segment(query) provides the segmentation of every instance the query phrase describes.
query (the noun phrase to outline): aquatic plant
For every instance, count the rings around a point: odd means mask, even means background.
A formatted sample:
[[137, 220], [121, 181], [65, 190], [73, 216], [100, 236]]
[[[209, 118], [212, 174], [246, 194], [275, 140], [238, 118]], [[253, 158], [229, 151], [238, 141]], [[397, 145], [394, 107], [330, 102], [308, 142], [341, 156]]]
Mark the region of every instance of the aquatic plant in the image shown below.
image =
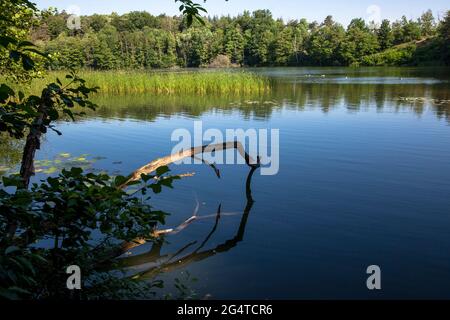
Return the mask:
[[[131, 71], [81, 71], [77, 74], [85, 80], [88, 86], [99, 87], [99, 94], [123, 94], [152, 93], [162, 95], [176, 95], [193, 94], [197, 95], [218, 94], [225, 94], [232, 95], [265, 92], [270, 91], [270, 83], [268, 79], [262, 76], [249, 72], [236, 71], [232, 72], [221, 71], [215, 72], [153, 72]], [[34, 80], [25, 90], [35, 94], [40, 92], [43, 85], [49, 81], [58, 78], [64, 78], [64, 72], [56, 71], [49, 73], [41, 79]]]

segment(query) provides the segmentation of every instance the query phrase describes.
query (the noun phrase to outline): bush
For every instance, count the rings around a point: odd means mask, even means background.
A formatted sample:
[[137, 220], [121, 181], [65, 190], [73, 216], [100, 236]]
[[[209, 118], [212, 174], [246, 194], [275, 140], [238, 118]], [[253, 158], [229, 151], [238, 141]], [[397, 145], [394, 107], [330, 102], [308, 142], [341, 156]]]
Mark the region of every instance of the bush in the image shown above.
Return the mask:
[[157, 223], [164, 223], [165, 212], [153, 210], [149, 205], [142, 201], [140, 195], [146, 194], [148, 187], [155, 192], [160, 192], [162, 186], [170, 186], [174, 177], [163, 176], [168, 169], [157, 169], [161, 174], [156, 181], [152, 176], [142, 176], [143, 181], [155, 181], [151, 184], [143, 183], [139, 186], [137, 196], [131, 195], [118, 187], [128, 180], [124, 177], [112, 178], [105, 174], [84, 174], [80, 168], [73, 168], [69, 170], [63, 170], [59, 176], [48, 178], [40, 184], [33, 184], [30, 190], [18, 188], [13, 192], [7, 192], [5, 188], [13, 188], [21, 184], [21, 180], [14, 177], [3, 177], [3, 186], [0, 185], [0, 281], [0, 297], [11, 299], [23, 299], [74, 298], [74, 292], [66, 288], [66, 268], [71, 265], [78, 265], [82, 271], [82, 290], [77, 290], [77, 298], [89, 299], [106, 298], [131, 298], [149, 294], [152, 285], [141, 283], [128, 276], [119, 276], [121, 270], [117, 266], [114, 258], [123, 253], [120, 245], [124, 242], [131, 242], [135, 239], [152, 240], [152, 233]]
[[366, 66], [399, 66], [408, 65], [412, 64], [414, 55], [416, 48], [416, 44], [411, 44], [401, 47], [397, 47], [383, 51], [383, 52], [362, 57], [361, 65]]
[[207, 66], [210, 68], [228, 68], [233, 66], [230, 59], [227, 55], [219, 55]]

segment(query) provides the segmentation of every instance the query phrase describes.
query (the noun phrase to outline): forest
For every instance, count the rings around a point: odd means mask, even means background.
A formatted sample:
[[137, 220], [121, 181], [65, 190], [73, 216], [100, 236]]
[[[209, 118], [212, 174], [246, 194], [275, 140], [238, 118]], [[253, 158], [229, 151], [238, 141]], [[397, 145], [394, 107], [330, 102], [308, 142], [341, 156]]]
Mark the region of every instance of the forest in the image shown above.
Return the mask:
[[190, 28], [184, 16], [153, 15], [143, 10], [120, 14], [82, 16], [80, 27], [68, 29], [67, 25], [68, 13], [51, 8], [41, 11], [36, 17], [31, 28], [31, 40], [54, 59], [46, 66], [50, 69], [84, 68], [98, 70], [192, 67], [273, 66], [354, 66], [363, 65], [372, 66], [391, 65], [444, 65], [450, 63], [449, 35], [450, 13], [442, 19], [436, 19], [431, 10], [426, 11], [416, 21], [404, 17], [396, 21], [383, 20], [381, 24], [368, 23], [361, 18], [354, 18], [346, 28], [329, 16], [322, 22], [310, 22], [305, 19], [286, 21], [274, 18], [269, 10], [246, 11], [238, 16], [209, 17], [199, 21], [195, 20]]

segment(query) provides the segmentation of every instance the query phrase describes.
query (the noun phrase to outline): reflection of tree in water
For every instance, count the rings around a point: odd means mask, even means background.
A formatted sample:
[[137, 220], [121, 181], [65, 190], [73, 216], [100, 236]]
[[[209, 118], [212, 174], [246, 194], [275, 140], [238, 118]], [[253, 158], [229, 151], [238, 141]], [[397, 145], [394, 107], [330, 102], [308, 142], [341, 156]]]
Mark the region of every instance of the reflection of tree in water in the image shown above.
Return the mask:
[[[445, 82], [431, 84], [423, 83], [404, 83], [386, 84], [381, 82], [369, 84], [352, 82], [343, 83], [317, 80], [305, 83], [301, 81], [289, 83], [273, 81], [273, 87], [271, 92], [249, 94], [236, 96], [230, 95], [213, 96], [215, 95], [195, 96], [178, 95], [168, 96], [141, 95], [103, 96], [99, 95], [94, 98], [100, 107], [94, 112], [88, 112], [87, 118], [92, 117], [132, 119], [147, 121], [155, 121], [159, 117], [169, 117], [182, 114], [187, 116], [198, 117], [205, 113], [214, 112], [227, 115], [237, 111], [243, 119], [266, 120], [271, 117], [272, 113], [284, 108], [291, 110], [317, 109], [325, 113], [343, 107], [352, 112], [357, 112], [373, 108], [380, 112], [387, 111], [392, 112], [411, 111], [419, 115], [429, 110], [435, 114], [438, 119], [445, 119], [450, 123], [450, 93], [449, 84]], [[6, 169], [13, 167], [20, 161], [21, 156], [22, 142], [13, 140], [3, 135], [0, 139], [0, 173]], [[405, 76], [405, 69], [397, 74], [395, 72], [391, 76]], [[413, 72], [406, 76], [420, 76]]]
[[318, 109], [325, 113], [343, 106], [351, 111], [357, 111], [375, 108], [379, 111], [387, 110], [397, 112], [403, 110], [411, 110], [417, 114], [421, 114], [428, 109], [434, 112], [439, 118], [444, 117], [450, 121], [450, 91], [447, 83], [442, 83], [430, 85], [425, 83], [411, 84], [392, 84], [374, 83], [370, 84], [325, 82], [308, 82], [288, 83], [274, 82], [272, 92], [266, 93], [238, 96], [212, 96], [177, 96], [132, 95], [120, 96], [96, 96], [96, 102], [100, 106], [94, 115], [106, 118], [128, 118], [147, 121], [152, 121], [160, 117], [168, 117], [181, 114], [194, 117], [198, 117], [207, 112], [216, 112], [227, 115], [237, 111], [245, 119], [269, 119], [274, 111], [279, 110], [284, 107], [291, 110]]
[[192, 263], [198, 262], [220, 253], [226, 252], [230, 250], [243, 240], [248, 218], [254, 202], [251, 190], [251, 182], [253, 174], [258, 167], [252, 166], [246, 180], [246, 204], [236, 233], [233, 237], [211, 249], [204, 249], [210, 239], [217, 229], [221, 218], [221, 208], [220, 204], [215, 217], [215, 223], [212, 229], [194, 250], [189, 253], [185, 254], [188, 249], [193, 247], [199, 242], [195, 241], [187, 244], [172, 254], [161, 255], [161, 250], [165, 242], [163, 238], [157, 240], [152, 246], [149, 252], [133, 256], [122, 258], [120, 263], [125, 267], [136, 267], [147, 264], [152, 264], [154, 265], [134, 276], [142, 280], [151, 279], [161, 273], [169, 272], [186, 266]]
[[8, 136], [0, 133], [0, 174], [4, 173], [14, 167], [20, 162], [22, 155], [23, 141], [11, 138]]

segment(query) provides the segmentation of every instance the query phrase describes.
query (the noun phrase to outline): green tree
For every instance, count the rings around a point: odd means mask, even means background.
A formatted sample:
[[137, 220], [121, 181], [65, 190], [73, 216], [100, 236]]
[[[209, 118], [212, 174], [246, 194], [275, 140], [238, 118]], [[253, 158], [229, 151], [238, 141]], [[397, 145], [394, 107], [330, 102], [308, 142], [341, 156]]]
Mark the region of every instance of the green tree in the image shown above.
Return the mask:
[[82, 47], [82, 43], [79, 37], [73, 37], [65, 35], [61, 35], [56, 39], [45, 44], [44, 51], [53, 58], [47, 62], [48, 66], [52, 70], [59, 69], [73, 69], [75, 70], [84, 67], [86, 58]]
[[389, 48], [393, 45], [394, 39], [394, 34], [393, 36], [391, 25], [389, 20], [385, 19], [384, 19], [381, 24], [379, 29], [377, 30], [377, 34], [380, 47], [381, 50], [385, 50]]
[[95, 34], [87, 34], [81, 41], [81, 45], [83, 49], [84, 53], [84, 66], [96, 70], [106, 70], [114, 68], [114, 57], [104, 37], [102, 38]]
[[240, 26], [237, 24], [229, 26], [225, 29], [224, 38], [224, 50], [225, 54], [229, 57], [232, 63], [243, 64], [244, 60], [244, 49], [246, 44], [244, 36]]
[[441, 22], [438, 29], [438, 34], [442, 49], [442, 53], [443, 59], [447, 65], [450, 65], [450, 10], [445, 13], [446, 14], [444, 18]]
[[93, 15], [86, 18], [87, 21], [86, 22], [88, 26], [88, 28], [90, 28], [95, 32], [100, 32], [100, 30], [106, 26], [108, 22], [108, 18], [106, 16], [97, 14], [93, 14]]
[[[245, 63], [249, 65], [267, 65], [272, 62], [270, 52], [271, 46], [274, 41], [274, 37], [276, 28], [275, 21], [273, 20], [271, 12], [268, 10], [258, 10], [253, 13], [251, 19], [246, 16], [241, 17], [241, 22], [245, 24], [245, 27], [243, 27], [246, 46], [245, 47]], [[248, 20], [245, 22], [242, 20], [244, 19]]]
[[129, 22], [130, 28], [133, 30], [142, 30], [144, 27], [157, 28], [159, 27], [158, 19], [149, 13], [144, 11], [132, 11], [126, 15], [126, 18]]
[[340, 53], [342, 57], [346, 64], [351, 65], [357, 63], [359, 63], [362, 57], [376, 52], [379, 46], [376, 35], [370, 30], [363, 19], [357, 18], [359, 19], [353, 19], [349, 25], [347, 31], [345, 38], [341, 45], [340, 49]]
[[56, 9], [49, 8], [49, 10], [42, 12], [41, 17], [42, 15], [43, 23], [46, 25], [50, 39], [55, 39], [61, 34], [68, 31], [67, 25], [67, 21], [68, 15], [64, 12], [59, 13]]
[[295, 56], [296, 51], [294, 37], [294, 28], [288, 27], [282, 30], [278, 35], [275, 41], [275, 63], [278, 65], [289, 65], [293, 60]]
[[436, 30], [436, 24], [435, 19], [431, 10], [428, 10], [422, 14], [419, 20], [420, 27], [422, 36], [431, 36], [435, 34]]
[[317, 65], [339, 65], [342, 63], [341, 58], [338, 52], [339, 47], [345, 37], [345, 30], [341, 25], [333, 21], [332, 17], [328, 16], [320, 26], [310, 35], [308, 46], [308, 55], [311, 62]]
[[400, 21], [396, 21], [393, 25], [394, 44], [399, 44], [416, 40], [420, 39], [421, 35], [421, 30], [419, 22], [407, 19], [406, 16], [403, 16]]
[[151, 68], [166, 68], [174, 66], [176, 62], [176, 56], [175, 52], [176, 46], [176, 40], [174, 36], [169, 32], [164, 31], [147, 27], [143, 29], [145, 49], [145, 63], [146, 67]]
[[197, 67], [207, 65], [211, 60], [212, 56], [211, 51], [211, 47], [214, 40], [213, 37], [213, 33], [209, 29], [202, 27], [196, 27], [186, 30], [180, 34], [177, 40], [177, 47], [183, 58], [183, 66], [190, 67]]

